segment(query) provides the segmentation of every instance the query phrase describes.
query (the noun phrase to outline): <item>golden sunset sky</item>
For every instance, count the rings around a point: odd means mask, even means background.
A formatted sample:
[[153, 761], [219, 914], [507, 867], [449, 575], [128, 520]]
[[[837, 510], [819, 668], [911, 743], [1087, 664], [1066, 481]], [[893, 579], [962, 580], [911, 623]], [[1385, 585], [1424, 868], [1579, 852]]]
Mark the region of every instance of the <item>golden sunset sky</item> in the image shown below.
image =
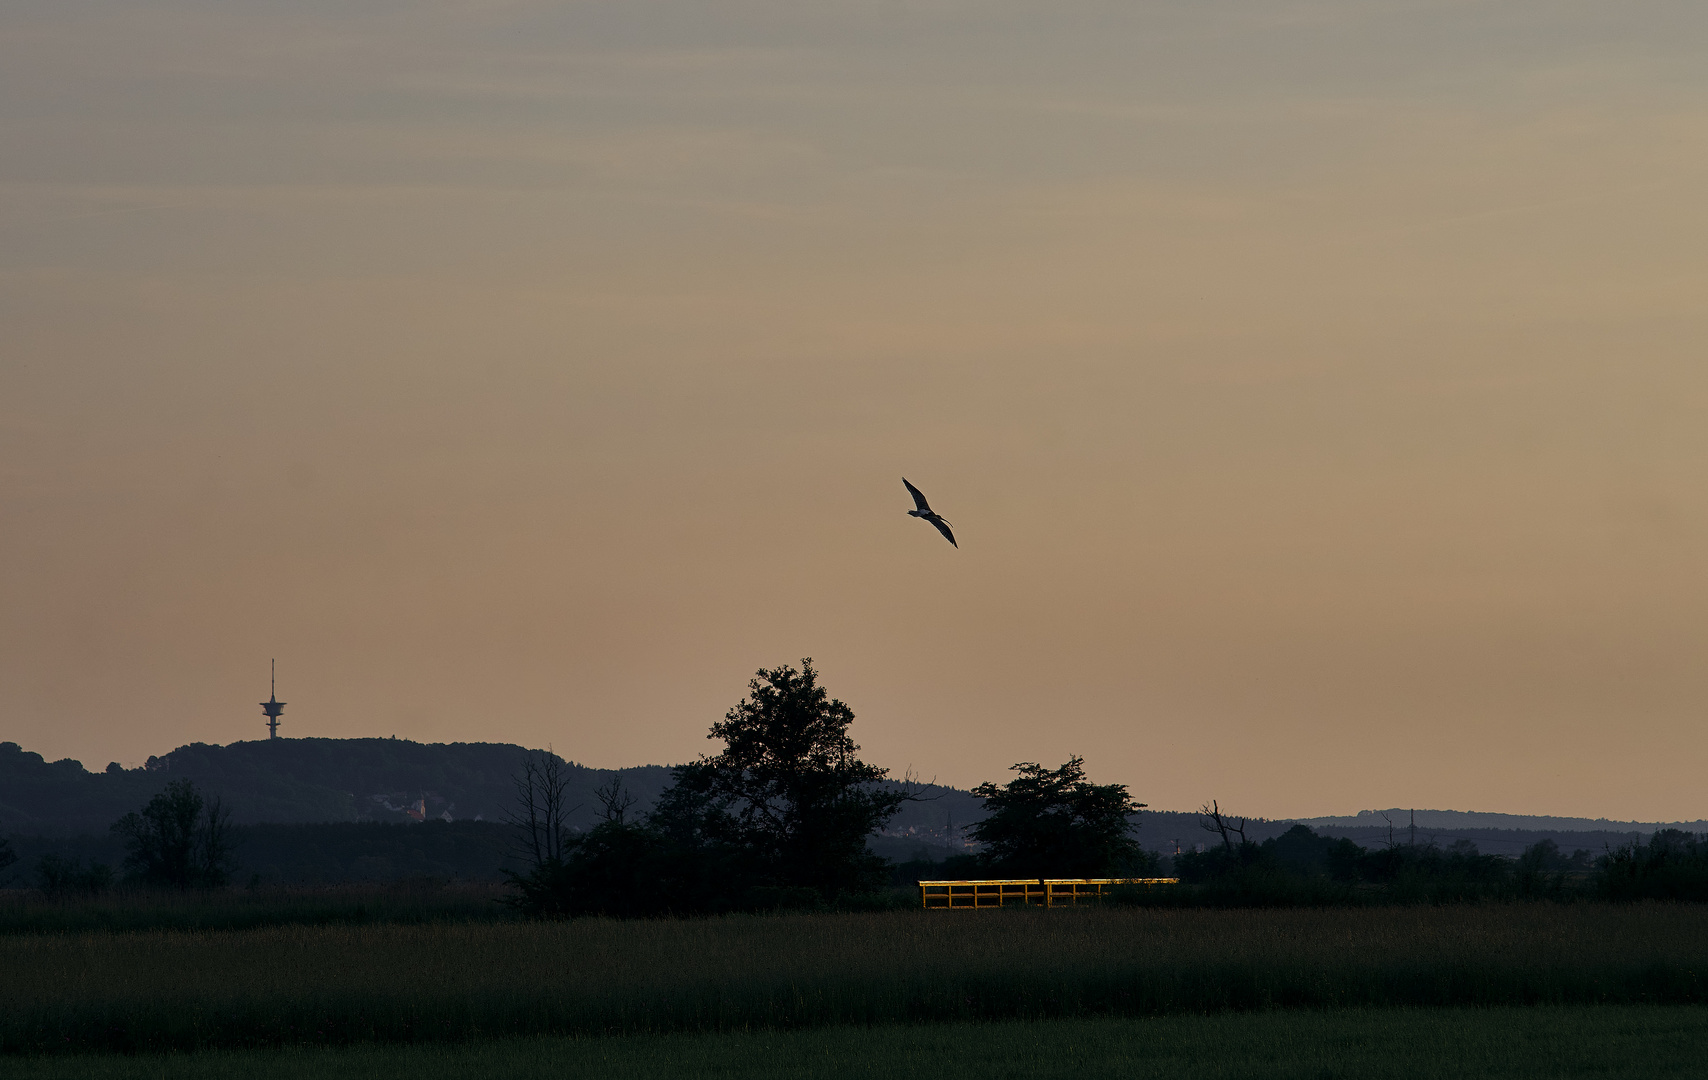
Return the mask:
[[[273, 656], [287, 735], [523, 742], [599, 767], [688, 760], [756, 668], [814, 657], [870, 761], [963, 786], [1082, 753], [1094, 780], [1125, 782], [1151, 806], [1289, 816], [1407, 806], [1656, 819], [1708, 818], [1708, 6], [1692, 0], [1145, 0], [970, 3], [12, 0], [0, 8], [0, 738], [96, 769], [199, 741], [256, 739]], [[906, 515], [905, 474], [956, 527], [959, 551]]]

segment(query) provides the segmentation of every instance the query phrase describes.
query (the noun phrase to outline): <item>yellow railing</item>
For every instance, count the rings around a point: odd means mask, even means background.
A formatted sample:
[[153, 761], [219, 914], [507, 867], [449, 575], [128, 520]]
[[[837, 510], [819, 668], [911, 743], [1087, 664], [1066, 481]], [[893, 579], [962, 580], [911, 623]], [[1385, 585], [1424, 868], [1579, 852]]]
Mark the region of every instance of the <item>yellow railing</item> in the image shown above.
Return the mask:
[[966, 910], [1001, 907], [1006, 905], [1063, 906], [1100, 898], [1108, 886], [1129, 885], [1149, 886], [1178, 883], [1178, 878], [1163, 878], [1049, 879], [1002, 879], [919, 881], [923, 909]]

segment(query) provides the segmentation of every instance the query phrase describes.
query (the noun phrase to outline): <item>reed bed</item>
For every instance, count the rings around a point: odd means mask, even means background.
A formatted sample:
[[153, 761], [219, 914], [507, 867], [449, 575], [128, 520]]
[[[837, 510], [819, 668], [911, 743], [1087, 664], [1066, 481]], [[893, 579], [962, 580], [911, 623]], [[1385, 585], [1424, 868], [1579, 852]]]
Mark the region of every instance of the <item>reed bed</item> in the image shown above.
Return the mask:
[[668, 921], [281, 927], [244, 931], [23, 935], [0, 939], [0, 1051], [193, 1049], [375, 1041], [410, 1042], [548, 1034], [577, 1035], [1101, 1016], [1296, 1008], [1605, 1003], [1697, 1003], [1708, 999], [1708, 909], [1678, 905], [1517, 904], [1431, 908], [1247, 911], [1116, 909], [754, 916]]

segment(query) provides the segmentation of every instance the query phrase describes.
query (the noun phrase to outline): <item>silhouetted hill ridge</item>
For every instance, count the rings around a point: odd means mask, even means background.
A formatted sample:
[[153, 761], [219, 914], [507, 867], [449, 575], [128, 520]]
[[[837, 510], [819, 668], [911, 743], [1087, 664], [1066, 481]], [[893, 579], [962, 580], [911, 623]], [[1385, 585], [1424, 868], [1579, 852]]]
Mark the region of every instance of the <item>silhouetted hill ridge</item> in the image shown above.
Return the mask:
[[[72, 758], [49, 762], [11, 742], [0, 742], [0, 835], [103, 835], [117, 818], [140, 807], [172, 779], [187, 778], [226, 803], [236, 824], [503, 820], [514, 800], [513, 778], [528, 749], [514, 744], [477, 742], [423, 743], [394, 738], [285, 738], [216, 745], [193, 743], [156, 758], [141, 768], [90, 772]], [[1469, 839], [1492, 853], [1513, 854], [1546, 835], [1566, 847], [1600, 848], [1669, 827], [1708, 832], [1708, 821], [1652, 823], [1419, 809], [1416, 814], [1419, 841]], [[874, 840], [874, 847], [890, 857], [940, 857], [965, 849], [965, 829], [983, 817], [982, 803], [968, 791], [943, 785], [904, 785], [916, 795]], [[595, 789], [617, 778], [636, 796], [635, 814], [645, 813], [671, 781], [670, 767], [653, 765], [599, 770], [568, 760], [570, 824], [584, 829], [599, 819]], [[1410, 809], [1299, 819], [1251, 819], [1246, 834], [1254, 841], [1281, 834], [1297, 820], [1324, 834], [1349, 837], [1369, 847], [1386, 842], [1390, 821], [1396, 837], [1409, 839]], [[1139, 816], [1138, 839], [1151, 850], [1189, 849], [1214, 839], [1201, 830], [1196, 813], [1148, 810]]]
[[[11, 742], [0, 743], [0, 835], [72, 836], [105, 834], [116, 819], [141, 807], [172, 779], [190, 778], [203, 793], [220, 797], [237, 825], [361, 822], [406, 823], [418, 820], [503, 822], [515, 800], [514, 777], [529, 749], [511, 743], [422, 743], [396, 738], [282, 738], [217, 745], [192, 743], [150, 760], [144, 767], [90, 772], [72, 758], [51, 763]], [[935, 784], [905, 785], [918, 796], [892, 820], [879, 845], [883, 850], [949, 849], [949, 835], [982, 816], [982, 804], [968, 792]], [[567, 760], [569, 824], [585, 829], [600, 819], [596, 789], [616, 778], [636, 799], [632, 814], [647, 813], [673, 778], [671, 767], [653, 765], [601, 770]]]
[[[328, 739], [283, 738], [216, 745], [193, 743], [152, 759], [142, 768], [91, 773], [71, 758], [51, 763], [11, 742], [0, 743], [0, 825], [6, 832], [57, 835], [104, 832], [119, 816], [139, 808], [173, 779], [190, 778], [203, 792], [221, 797], [236, 824], [441, 820], [502, 820], [513, 800], [513, 777], [528, 750], [509, 743], [426, 744], [395, 738]], [[566, 761], [572, 821], [592, 823], [598, 808], [593, 790], [617, 777], [647, 806], [670, 781], [670, 769], [657, 765], [608, 771]]]
[[1651, 832], [1663, 828], [1675, 828], [1691, 832], [1708, 831], [1708, 820], [1669, 822], [1643, 822], [1542, 815], [1520, 815], [1470, 811], [1392, 808], [1387, 810], [1365, 810], [1350, 816], [1328, 816], [1298, 819], [1301, 823], [1314, 827], [1353, 828], [1408, 829], [1414, 824], [1420, 830], [1501, 830], [1599, 832]]

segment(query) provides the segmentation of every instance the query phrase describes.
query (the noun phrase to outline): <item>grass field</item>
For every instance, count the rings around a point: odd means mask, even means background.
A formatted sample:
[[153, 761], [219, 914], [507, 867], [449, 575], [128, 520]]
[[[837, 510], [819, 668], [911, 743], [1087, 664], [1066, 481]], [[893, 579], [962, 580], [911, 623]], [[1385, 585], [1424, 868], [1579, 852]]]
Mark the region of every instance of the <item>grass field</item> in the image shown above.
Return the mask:
[[695, 1077], [764, 1080], [961, 1080], [1087, 1080], [1104, 1077], [1143, 1080], [1442, 1080], [1470, 1077], [1510, 1080], [1700, 1077], [1708, 1041], [1708, 1008], [1689, 1006], [1536, 1006], [1478, 1009], [1293, 1011], [1126, 1019], [1061, 1020], [640, 1036], [517, 1039], [450, 1044], [151, 1055], [54, 1056], [10, 1059], [5, 1070], [10, 1080], [118, 1080], [124, 1078], [207, 1080], [236, 1075], [252, 1080], [379, 1080], [597, 1077], [606, 1080]]
[[14, 935], [0, 939], [0, 1052], [180, 1050], [372, 1042], [413, 1043], [553, 1034], [582, 1035], [1157, 1014], [1295, 1008], [1697, 1003], [1708, 1001], [1708, 908], [1680, 905], [1529, 904], [1340, 910], [1206, 911], [1120, 909], [753, 916], [667, 921], [277, 927], [262, 930]]

